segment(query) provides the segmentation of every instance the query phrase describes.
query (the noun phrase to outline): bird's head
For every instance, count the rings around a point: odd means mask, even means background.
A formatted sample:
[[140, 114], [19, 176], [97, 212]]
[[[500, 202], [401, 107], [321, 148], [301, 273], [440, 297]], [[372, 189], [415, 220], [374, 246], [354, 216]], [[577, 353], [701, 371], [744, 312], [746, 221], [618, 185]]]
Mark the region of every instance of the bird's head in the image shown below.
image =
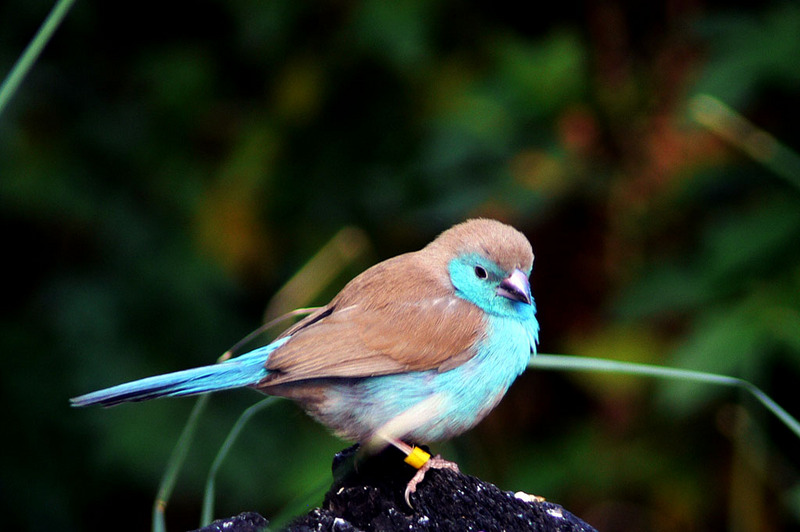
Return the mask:
[[528, 278], [532, 270], [533, 256], [530, 244], [524, 235], [512, 227], [493, 220], [478, 219], [466, 221], [444, 232], [430, 245], [445, 255], [450, 282], [458, 295], [491, 314], [522, 319], [534, 318], [535, 309]]

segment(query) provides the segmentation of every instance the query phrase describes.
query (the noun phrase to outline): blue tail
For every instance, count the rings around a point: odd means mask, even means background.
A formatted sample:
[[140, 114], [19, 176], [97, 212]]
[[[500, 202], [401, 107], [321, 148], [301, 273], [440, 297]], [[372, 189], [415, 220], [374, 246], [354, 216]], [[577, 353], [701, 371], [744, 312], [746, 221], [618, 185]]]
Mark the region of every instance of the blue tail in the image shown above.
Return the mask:
[[268, 375], [265, 364], [271, 352], [284, 343], [285, 339], [221, 363], [155, 376], [123, 384], [70, 399], [72, 406], [82, 407], [97, 404], [104, 406], [111, 406], [126, 402], [142, 401], [162, 397], [174, 397], [192, 395], [242, 387], [256, 384]]

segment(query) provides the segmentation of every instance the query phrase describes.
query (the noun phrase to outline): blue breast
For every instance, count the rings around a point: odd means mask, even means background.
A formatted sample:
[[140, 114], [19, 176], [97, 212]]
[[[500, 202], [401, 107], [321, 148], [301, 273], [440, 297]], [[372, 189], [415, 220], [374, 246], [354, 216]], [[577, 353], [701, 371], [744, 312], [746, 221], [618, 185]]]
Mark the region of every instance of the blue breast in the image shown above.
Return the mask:
[[[340, 427], [339, 434], [350, 439], [363, 439], [410, 409], [412, 419], [407, 431], [392, 436], [415, 442], [429, 442], [450, 438], [467, 430], [480, 421], [501, 399], [515, 378], [522, 373], [535, 349], [538, 327], [531, 308], [531, 319], [522, 320], [489, 316], [487, 320], [487, 335], [479, 344], [476, 356], [460, 366], [445, 372], [429, 371], [373, 377], [332, 387], [326, 393], [326, 422], [329, 426]], [[414, 406], [434, 396], [435, 409], [413, 413]]]

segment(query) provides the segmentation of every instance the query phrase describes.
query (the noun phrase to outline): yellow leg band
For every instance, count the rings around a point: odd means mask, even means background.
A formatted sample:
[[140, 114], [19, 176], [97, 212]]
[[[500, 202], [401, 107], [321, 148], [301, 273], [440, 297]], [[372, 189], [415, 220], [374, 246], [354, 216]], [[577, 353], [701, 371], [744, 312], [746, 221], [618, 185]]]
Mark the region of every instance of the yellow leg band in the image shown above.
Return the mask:
[[431, 455], [418, 447], [413, 447], [409, 453], [404, 460], [406, 463], [419, 470], [431, 457]]

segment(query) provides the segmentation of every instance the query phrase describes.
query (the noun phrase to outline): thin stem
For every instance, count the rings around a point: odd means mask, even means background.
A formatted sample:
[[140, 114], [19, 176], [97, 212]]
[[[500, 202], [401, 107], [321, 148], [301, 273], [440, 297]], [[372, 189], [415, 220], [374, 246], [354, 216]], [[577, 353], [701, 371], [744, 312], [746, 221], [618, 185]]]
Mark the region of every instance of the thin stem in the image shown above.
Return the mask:
[[167, 468], [162, 479], [153, 508], [152, 523], [153, 532], [167, 532], [164, 517], [166, 507], [187, 454], [196, 429], [200, 415], [207, 403], [209, 396], [204, 394], [198, 399], [182, 432], [175, 446], [168, 462]]
[[230, 449], [238, 437], [240, 433], [251, 417], [276, 401], [278, 397], [268, 397], [249, 407], [243, 412], [234, 425], [219, 450], [211, 466], [207, 479], [201, 518], [201, 527], [209, 525], [213, 517], [214, 509], [215, 483], [217, 473], [220, 468]]
[[738, 388], [742, 389], [752, 395], [774, 415], [784, 423], [796, 436], [800, 439], [800, 423], [790, 414], [760, 389], [751, 383], [739, 378], [697, 371], [635, 363], [585, 357], [541, 354], [531, 358], [528, 368], [555, 370], [600, 372], [692, 381]]
[[707, 94], [699, 94], [690, 99], [689, 108], [691, 115], [696, 121], [733, 145], [737, 147], [800, 190], [800, 156], [768, 132], [759, 128], [736, 110], [714, 96]]
[[37, 60], [42, 51], [51, 38], [53, 34], [65, 17], [75, 0], [58, 0], [33, 38], [15, 63], [0, 87], [0, 115], [23, 80]]
[[275, 325], [292, 317], [311, 314], [321, 307], [310, 307], [308, 308], [300, 308], [286, 313], [263, 324], [251, 332], [224, 353], [218, 360], [220, 362], [227, 360], [235, 356], [237, 351], [253, 339], [266, 331]]

